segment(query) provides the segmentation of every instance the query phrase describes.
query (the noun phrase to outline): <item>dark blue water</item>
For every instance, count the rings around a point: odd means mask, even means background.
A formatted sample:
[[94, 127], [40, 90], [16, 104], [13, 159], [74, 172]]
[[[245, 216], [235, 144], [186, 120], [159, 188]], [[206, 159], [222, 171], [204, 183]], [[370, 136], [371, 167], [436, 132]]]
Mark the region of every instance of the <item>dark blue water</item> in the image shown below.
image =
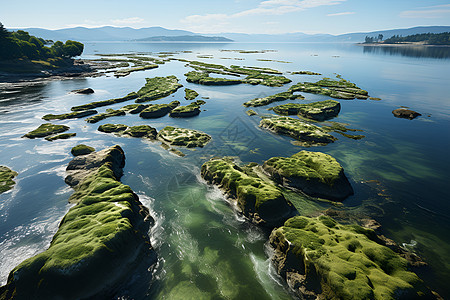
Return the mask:
[[[279, 88], [245, 85], [219, 87], [203, 86], [187, 83], [183, 74], [189, 70], [182, 62], [172, 61], [156, 69], [135, 73], [123, 78], [105, 77], [44, 82], [28, 86], [17, 84], [0, 84], [0, 165], [6, 165], [19, 172], [15, 189], [0, 195], [0, 280], [4, 283], [10, 270], [25, 259], [46, 249], [62, 217], [69, 208], [67, 200], [72, 191], [64, 182], [65, 167], [71, 159], [70, 148], [82, 142], [98, 149], [118, 144], [124, 148], [127, 158], [123, 182], [131, 186], [158, 221], [151, 234], [160, 258], [153, 282], [142, 283], [151, 298], [178, 299], [188, 294], [200, 299], [287, 299], [291, 297], [271, 269], [265, 249], [266, 235], [236, 216], [219, 191], [204, 184], [199, 177], [199, 167], [212, 156], [237, 156], [243, 162], [261, 162], [273, 156], [288, 156], [306, 148], [292, 144], [291, 138], [277, 136], [258, 128], [258, 116], [248, 117], [242, 103], [251, 99], [287, 90], [289, 85]], [[287, 75], [294, 83], [339, 75], [383, 100], [340, 100], [342, 107], [340, 115], [334, 121], [346, 123], [352, 128], [361, 129], [366, 137], [361, 140], [352, 140], [336, 134], [338, 141], [329, 145], [307, 149], [331, 154], [342, 164], [355, 190], [355, 195], [344, 201], [344, 207], [351, 212], [372, 217], [382, 224], [383, 234], [420, 255], [431, 267], [418, 274], [434, 289], [445, 297], [450, 297], [450, 291], [446, 283], [450, 277], [450, 199], [448, 189], [450, 130], [450, 71], [449, 48], [416, 51], [372, 49], [353, 45], [313, 44], [92, 43], [86, 43], [84, 58], [94, 58], [95, 54], [143, 52], [155, 57], [162, 51], [192, 51], [192, 53], [179, 53], [173, 57], [230, 65], [270, 67], [284, 72], [306, 70], [320, 72], [324, 76]], [[195, 90], [203, 97], [209, 97], [200, 116], [188, 119], [163, 118], [146, 121], [135, 115], [110, 118], [96, 124], [88, 124], [83, 119], [53, 122], [68, 125], [77, 136], [71, 139], [52, 142], [22, 139], [22, 135], [43, 123], [42, 116], [48, 113], [66, 113], [75, 105], [118, 97], [139, 89], [147, 77], [176, 75], [184, 86]], [[168, 125], [202, 130], [212, 136], [212, 141], [207, 147], [193, 151], [185, 149], [186, 157], [180, 158], [162, 149], [158, 143], [100, 133], [95, 129], [103, 123], [120, 123], [129, 125], [148, 124], [159, 130]], [[292, 200], [304, 215], [315, 214], [330, 206], [293, 195]], [[394, 118], [391, 111], [404, 105], [421, 113], [421, 117], [411, 121]], [[219, 51], [224, 49], [273, 50], [277, 52], [250, 54]], [[161, 103], [177, 100], [187, 104], [181, 88], [175, 95], [154, 102]], [[92, 87], [96, 93], [91, 95], [69, 94], [72, 89]], [[307, 102], [329, 99], [324, 96], [304, 93]], [[268, 113], [267, 106], [253, 109], [261, 114]], [[211, 54], [214, 59], [201, 59], [196, 56]], [[280, 60], [288, 63], [265, 61], [260, 59]], [[125, 103], [110, 107], [119, 108]]]

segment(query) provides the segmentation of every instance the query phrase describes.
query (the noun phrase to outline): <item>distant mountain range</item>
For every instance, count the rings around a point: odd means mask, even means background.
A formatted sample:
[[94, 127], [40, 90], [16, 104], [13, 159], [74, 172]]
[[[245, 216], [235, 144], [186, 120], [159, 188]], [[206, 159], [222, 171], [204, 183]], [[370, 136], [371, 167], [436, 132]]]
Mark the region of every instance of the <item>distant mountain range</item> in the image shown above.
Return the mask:
[[183, 30], [173, 30], [160, 27], [154, 27], [135, 29], [128, 27], [120, 27], [104, 26], [106, 27], [92, 28], [79, 27], [54, 30], [50, 30], [38, 28], [27, 28], [23, 29], [33, 35], [47, 39], [64, 41], [70, 39], [84, 42], [89, 41], [145, 41], [154, 42], [159, 41], [194, 42], [284, 42], [349, 42], [353, 43], [364, 42], [365, 36], [377, 36], [381, 34], [386, 38], [396, 35], [400, 35], [404, 36], [423, 33], [435, 33], [450, 32], [450, 26], [427, 26], [402, 29], [385, 30], [370, 32], [362, 32], [337, 35], [323, 34], [287, 33], [289, 34], [251, 34], [231, 33], [209, 34], [201, 34]]

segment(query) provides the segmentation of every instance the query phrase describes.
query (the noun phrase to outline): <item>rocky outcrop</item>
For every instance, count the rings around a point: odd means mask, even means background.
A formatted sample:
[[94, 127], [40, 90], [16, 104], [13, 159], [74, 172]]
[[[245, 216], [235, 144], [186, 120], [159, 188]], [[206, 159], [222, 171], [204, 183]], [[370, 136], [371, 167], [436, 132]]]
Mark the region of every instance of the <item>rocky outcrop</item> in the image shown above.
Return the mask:
[[277, 94], [265, 97], [260, 98], [256, 98], [248, 101], [243, 104], [246, 107], [255, 107], [267, 105], [274, 102], [285, 101], [285, 100], [304, 99], [304, 97], [300, 95], [295, 95], [289, 92], [283, 92]]
[[53, 114], [48, 114], [43, 116], [42, 119], [46, 120], [48, 121], [57, 119], [61, 120], [68, 119], [80, 118], [96, 114], [99, 113], [95, 110], [88, 110], [84, 111], [78, 111], [70, 113], [60, 114], [57, 115]]
[[170, 117], [179, 118], [183, 118], [196, 116], [200, 114], [200, 106], [195, 103], [193, 103], [186, 106], [180, 106], [173, 109], [169, 114]]
[[9, 190], [12, 189], [15, 184], [16, 183], [12, 180], [19, 174], [5, 166], [0, 166], [0, 194]]
[[169, 104], [158, 104], [150, 105], [146, 108], [140, 112], [139, 116], [142, 118], [146, 119], [153, 118], [158, 118], [162, 117], [166, 115], [181, 103], [178, 101], [173, 101]]
[[179, 128], [170, 126], [167, 126], [158, 132], [157, 138], [163, 142], [170, 145], [179, 146], [183, 146], [189, 148], [200, 147], [204, 147], [212, 139], [209, 135], [203, 132], [195, 130], [183, 128]]
[[310, 82], [301, 82], [296, 84], [289, 88], [289, 92], [298, 92], [299, 91], [304, 92], [324, 95], [339, 99], [368, 99], [368, 92], [356, 86], [356, 84], [350, 82], [338, 76], [338, 80], [328, 78], [324, 78], [314, 83]]
[[83, 144], [79, 144], [71, 149], [71, 153], [73, 156], [86, 155], [91, 153], [95, 151], [95, 148]]
[[86, 88], [82, 89], [78, 89], [70, 91], [73, 93], [80, 94], [90, 94], [94, 93], [94, 90], [91, 88]]
[[269, 118], [262, 119], [259, 126], [266, 129], [278, 134], [285, 135], [289, 136], [299, 141], [309, 145], [320, 145], [327, 144], [333, 142], [337, 139], [329, 134], [319, 127], [315, 125], [304, 122], [300, 120], [287, 117], [275, 117]]
[[145, 138], [153, 140], [156, 138], [157, 133], [156, 129], [148, 125], [129, 126], [121, 124], [105, 124], [98, 127], [98, 131], [109, 133], [114, 133], [121, 136], [129, 136], [139, 138]]
[[263, 163], [262, 167], [271, 177], [275, 181], [286, 187], [300, 190], [306, 194], [316, 197], [323, 198], [335, 201], [342, 201], [349, 196], [353, 194], [353, 190], [347, 178], [341, 165], [331, 156], [327, 154], [319, 152], [301, 151], [289, 157], [273, 157]]
[[70, 179], [65, 180], [76, 190], [70, 199], [77, 204], [70, 209], [61, 222], [59, 228], [47, 250], [23, 262], [11, 271], [6, 285], [0, 289], [0, 299], [80, 299], [111, 298], [124, 283], [128, 282], [138, 266], [144, 265], [149, 269], [156, 261], [156, 255], [149, 241], [148, 231], [153, 222], [147, 208], [142, 205], [138, 197], [130, 188], [119, 181], [125, 159], [123, 151], [118, 145], [108, 149], [77, 157], [69, 163], [68, 170]]
[[372, 230], [363, 228], [356, 225], [340, 225], [330, 217], [322, 216], [315, 218], [296, 216], [286, 221], [283, 226], [272, 231], [270, 238], [270, 244], [274, 250], [272, 260], [278, 273], [285, 279], [289, 287], [302, 299], [414, 299], [418, 298], [429, 299], [436, 298], [417, 275], [409, 270], [407, 261], [395, 252], [379, 243], [378, 237]]
[[50, 123], [46, 123], [41, 125], [36, 129], [32, 131], [31, 131], [23, 136], [21, 137], [29, 138], [31, 139], [44, 137], [51, 136], [55, 134], [64, 132], [70, 129], [70, 127], [63, 125], [57, 125]]
[[162, 77], [146, 78], [146, 83], [137, 93], [139, 98], [134, 101], [137, 103], [139, 103], [156, 100], [168, 96], [173, 93], [175, 93], [178, 89], [182, 87], [182, 85], [178, 83], [177, 77], [172, 75], [173, 76]]
[[235, 202], [242, 214], [254, 224], [270, 228], [281, 225], [287, 219], [295, 214], [296, 210], [292, 204], [286, 199], [281, 190], [271, 183], [254, 176], [247, 174], [238, 166], [230, 160], [218, 158], [214, 158], [202, 165], [201, 171], [201, 175], [207, 182], [218, 186], [230, 198]]
[[327, 100], [323, 101], [302, 104], [298, 103], [290, 103], [273, 107], [273, 111], [278, 114], [283, 115], [299, 115], [306, 118], [318, 121], [322, 121], [330, 119], [335, 117], [339, 114], [341, 107], [340, 102], [333, 100]]
[[415, 111], [403, 108], [399, 108], [401, 109], [396, 109], [392, 111], [393, 115], [398, 118], [403, 118], [411, 120], [419, 116], [421, 116], [421, 114]]

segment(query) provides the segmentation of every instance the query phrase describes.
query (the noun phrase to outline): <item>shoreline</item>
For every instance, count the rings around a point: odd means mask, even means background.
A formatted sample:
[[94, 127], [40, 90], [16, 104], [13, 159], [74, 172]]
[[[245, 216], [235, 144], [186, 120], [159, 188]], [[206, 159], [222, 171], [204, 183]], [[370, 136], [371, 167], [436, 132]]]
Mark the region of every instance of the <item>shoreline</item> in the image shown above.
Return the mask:
[[361, 46], [380, 47], [446, 47], [444, 48], [450, 47], [450, 45], [432, 45], [417, 43], [405, 43], [393, 44], [375, 43], [356, 43], [355, 45]]

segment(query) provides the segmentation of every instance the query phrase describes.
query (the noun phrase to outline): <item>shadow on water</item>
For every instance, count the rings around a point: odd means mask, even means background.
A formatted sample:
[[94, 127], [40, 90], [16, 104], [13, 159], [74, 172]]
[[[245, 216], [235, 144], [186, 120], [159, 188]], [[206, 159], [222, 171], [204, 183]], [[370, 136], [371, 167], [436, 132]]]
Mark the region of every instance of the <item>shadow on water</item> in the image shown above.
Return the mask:
[[30, 104], [35, 104], [43, 100], [42, 93], [46, 86], [46, 83], [42, 82], [23, 82], [19, 83], [0, 83], [0, 114], [3, 114], [13, 107], [25, 105]]
[[450, 47], [438, 47], [416, 46], [363, 46], [363, 53], [366, 54], [384, 55], [401, 56], [420, 58], [428, 58], [445, 59], [450, 58]]

